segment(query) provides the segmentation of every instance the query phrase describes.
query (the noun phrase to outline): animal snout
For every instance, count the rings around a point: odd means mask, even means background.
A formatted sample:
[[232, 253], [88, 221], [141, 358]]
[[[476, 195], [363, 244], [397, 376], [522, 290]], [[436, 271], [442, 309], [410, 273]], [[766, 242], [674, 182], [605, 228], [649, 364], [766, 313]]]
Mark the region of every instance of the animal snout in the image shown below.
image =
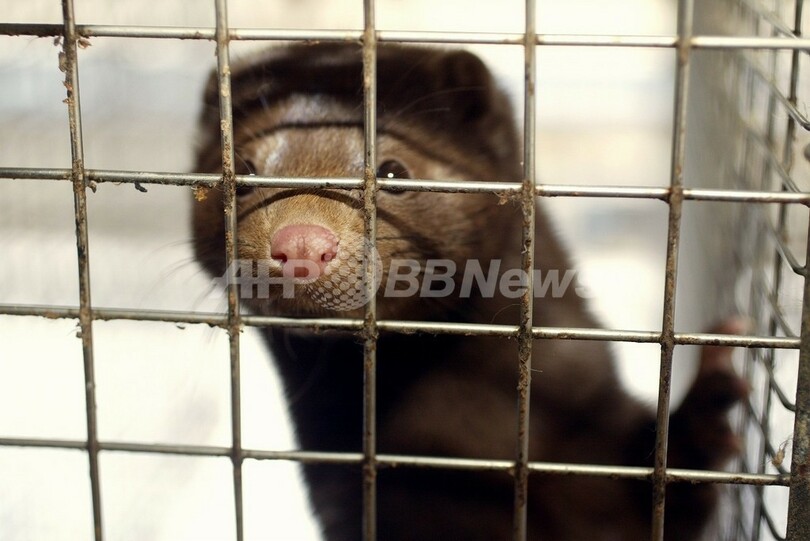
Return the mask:
[[322, 226], [310, 224], [286, 225], [279, 230], [271, 237], [271, 258], [281, 263], [282, 267], [282, 272], [285, 277], [315, 279], [322, 275], [328, 263], [337, 257], [338, 239], [332, 231]]

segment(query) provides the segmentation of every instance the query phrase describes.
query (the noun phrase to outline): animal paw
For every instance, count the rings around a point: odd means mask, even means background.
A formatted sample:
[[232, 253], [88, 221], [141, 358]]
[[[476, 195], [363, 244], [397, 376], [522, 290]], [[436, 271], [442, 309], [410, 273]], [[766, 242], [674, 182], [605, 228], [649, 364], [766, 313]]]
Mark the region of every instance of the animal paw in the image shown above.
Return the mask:
[[[704, 346], [701, 352], [699, 368], [695, 380], [678, 410], [672, 415], [670, 425], [670, 449], [669, 464], [675, 467], [702, 469], [714, 469], [722, 467], [730, 458], [741, 451], [740, 439], [733, 431], [728, 418], [728, 410], [737, 403], [746, 398], [750, 391], [748, 383], [733, 369], [732, 358], [733, 348], [728, 346]], [[730, 319], [711, 329], [711, 334], [743, 334], [747, 328], [746, 323], [739, 319]]]

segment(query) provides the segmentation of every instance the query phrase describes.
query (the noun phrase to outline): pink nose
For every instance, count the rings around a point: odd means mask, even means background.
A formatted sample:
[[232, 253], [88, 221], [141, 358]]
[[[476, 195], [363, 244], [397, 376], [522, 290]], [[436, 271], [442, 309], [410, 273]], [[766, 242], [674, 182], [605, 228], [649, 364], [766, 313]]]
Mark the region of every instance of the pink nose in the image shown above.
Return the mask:
[[308, 224], [306, 225], [292, 225], [286, 226], [276, 232], [271, 239], [271, 258], [282, 263], [283, 275], [287, 277], [306, 278], [316, 278], [322, 275], [327, 264], [337, 256], [338, 242], [333, 232], [321, 226]]

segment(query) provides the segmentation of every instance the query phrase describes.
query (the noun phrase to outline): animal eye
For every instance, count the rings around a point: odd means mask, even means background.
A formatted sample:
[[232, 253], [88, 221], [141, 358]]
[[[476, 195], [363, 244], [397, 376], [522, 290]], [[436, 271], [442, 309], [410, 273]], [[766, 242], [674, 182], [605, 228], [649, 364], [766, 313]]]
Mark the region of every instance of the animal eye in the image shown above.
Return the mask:
[[243, 157], [236, 153], [235, 156], [235, 170], [236, 174], [241, 175], [257, 175], [257, 168], [252, 160]]
[[411, 175], [407, 168], [400, 162], [395, 160], [385, 160], [378, 168], [376, 178], [387, 179], [407, 179], [411, 178]]
[[236, 189], [236, 196], [239, 197], [244, 197], [250, 194], [255, 190], [255, 186], [237, 186]]
[[[257, 170], [253, 162], [249, 160], [237, 157], [237, 162], [236, 173], [239, 175], [256, 175]], [[236, 193], [237, 197], [243, 197], [249, 195], [255, 190], [255, 186], [236, 186]]]

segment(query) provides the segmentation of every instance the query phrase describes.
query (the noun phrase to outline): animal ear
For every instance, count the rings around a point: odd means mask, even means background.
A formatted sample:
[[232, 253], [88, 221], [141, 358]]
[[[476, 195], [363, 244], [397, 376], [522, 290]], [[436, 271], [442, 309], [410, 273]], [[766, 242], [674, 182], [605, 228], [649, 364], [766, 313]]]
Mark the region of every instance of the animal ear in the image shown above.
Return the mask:
[[449, 95], [454, 106], [460, 107], [461, 119], [466, 122], [472, 122], [482, 119], [491, 111], [495, 97], [493, 77], [488, 69], [480, 59], [470, 52], [461, 50], [449, 52], [443, 55], [438, 68], [443, 75], [444, 89], [455, 91]]

